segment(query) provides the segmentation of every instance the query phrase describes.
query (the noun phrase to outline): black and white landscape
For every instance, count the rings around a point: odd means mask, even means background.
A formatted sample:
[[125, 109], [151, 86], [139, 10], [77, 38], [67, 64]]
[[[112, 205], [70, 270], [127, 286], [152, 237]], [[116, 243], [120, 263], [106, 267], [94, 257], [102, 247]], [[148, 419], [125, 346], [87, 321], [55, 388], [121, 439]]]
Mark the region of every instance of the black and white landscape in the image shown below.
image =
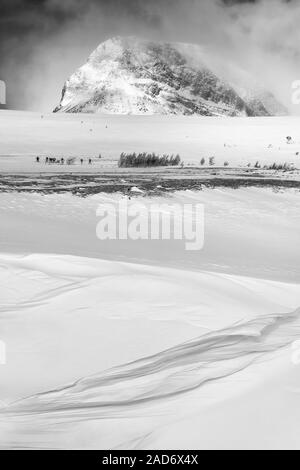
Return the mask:
[[[297, 39], [300, 13], [298, 1], [152, 1], [103, 2], [72, 0], [63, 6], [53, 0], [39, 3], [23, 0], [1, 7], [0, 50], [3, 58], [0, 73], [7, 86], [7, 105], [0, 113], [0, 449], [90, 449], [107, 450], [200, 449], [300, 449], [300, 242], [300, 120], [296, 97], [300, 49]], [[159, 223], [158, 213], [171, 218], [173, 207], [204, 207], [204, 247], [189, 252], [184, 240], [160, 237], [148, 240], [117, 237], [99, 240], [99, 214], [108, 204], [118, 208], [117, 218], [142, 205], [145, 218], [153, 216], [152, 229]]]

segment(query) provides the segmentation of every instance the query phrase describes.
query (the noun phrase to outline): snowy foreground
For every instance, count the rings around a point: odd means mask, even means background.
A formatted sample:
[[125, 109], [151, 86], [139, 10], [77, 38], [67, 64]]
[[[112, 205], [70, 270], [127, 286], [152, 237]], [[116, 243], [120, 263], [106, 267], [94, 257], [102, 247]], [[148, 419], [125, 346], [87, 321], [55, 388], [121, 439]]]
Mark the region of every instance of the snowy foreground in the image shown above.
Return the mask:
[[[210, 190], [175, 193], [169, 200], [182, 203], [200, 202], [205, 204], [206, 221], [205, 248], [198, 252], [185, 252], [182, 242], [100, 242], [96, 237], [96, 207], [110, 197], [101, 194], [83, 199], [70, 195], [0, 194], [1, 231], [0, 236], [0, 339], [7, 344], [7, 365], [0, 365], [0, 448], [18, 448], [174, 449], [245, 448], [300, 448], [300, 367], [295, 342], [300, 339], [300, 307], [299, 192], [292, 190], [281, 192], [251, 188], [235, 190]], [[111, 198], [115, 201], [122, 196], [115, 194]]]

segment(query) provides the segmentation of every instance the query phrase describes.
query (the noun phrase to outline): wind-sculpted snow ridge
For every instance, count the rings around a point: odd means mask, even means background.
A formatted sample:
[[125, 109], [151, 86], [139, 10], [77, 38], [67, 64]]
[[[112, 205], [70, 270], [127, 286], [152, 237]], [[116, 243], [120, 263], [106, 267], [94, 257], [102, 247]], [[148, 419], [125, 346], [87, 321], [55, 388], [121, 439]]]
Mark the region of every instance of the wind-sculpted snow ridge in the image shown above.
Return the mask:
[[[24, 399], [2, 408], [0, 412], [0, 447], [4, 449], [38, 449], [45, 448], [66, 449], [90, 448], [101, 449], [132, 449], [148, 447], [155, 444], [156, 431], [167, 432], [170, 424], [189, 416], [191, 412], [201, 414], [208, 406], [210, 394], [210, 386], [219, 385], [214, 390], [214, 400], [222, 403], [224, 386], [230, 376], [238, 387], [245, 386], [251, 389], [252, 383], [251, 366], [255, 364], [265, 367], [273, 357], [276, 363], [277, 352], [291, 344], [300, 334], [300, 308], [293, 313], [261, 316], [244, 323], [236, 324], [228, 328], [213, 332], [146, 358], [80, 380], [72, 385]], [[191, 411], [190, 401], [194, 405]]]
[[58, 419], [95, 419], [125, 416], [131, 413], [135, 406], [146, 405], [154, 401], [160, 401], [192, 391], [210, 382], [222, 379], [243, 370], [259, 358], [289, 345], [300, 336], [300, 308], [289, 314], [278, 314], [262, 316], [245, 323], [240, 323], [219, 331], [210, 333], [157, 354], [107, 371], [103, 373], [82, 379], [71, 385], [19, 401], [1, 410], [1, 415], [50, 415], [55, 412]]
[[144, 115], [142, 114], [224, 116], [257, 116], [286, 115], [287, 111], [270, 92], [255, 84], [247, 85], [245, 90], [244, 79], [240, 73], [226, 77], [211, 68], [209, 58], [205, 56], [201, 47], [196, 45], [175, 43], [164, 43], [142, 40], [132, 37], [126, 38], [116, 37], [102, 43], [90, 56], [87, 63], [71, 76], [64, 85], [61, 102], [54, 112], [123, 114]]

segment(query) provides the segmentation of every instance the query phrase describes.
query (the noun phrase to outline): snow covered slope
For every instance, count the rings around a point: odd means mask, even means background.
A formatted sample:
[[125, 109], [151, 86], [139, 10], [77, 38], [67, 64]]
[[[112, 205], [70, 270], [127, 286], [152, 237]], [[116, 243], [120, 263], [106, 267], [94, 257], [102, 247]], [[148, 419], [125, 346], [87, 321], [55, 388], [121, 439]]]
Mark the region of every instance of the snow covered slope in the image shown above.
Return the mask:
[[[66, 194], [41, 195], [8, 193], [0, 195], [0, 340], [6, 344], [6, 364], [0, 366], [0, 449], [191, 449], [300, 448], [299, 370], [297, 350], [290, 347], [300, 336], [300, 307], [299, 193], [293, 190], [282, 192], [249, 188], [241, 190], [208, 190], [175, 193], [169, 201], [175, 204], [201, 203], [205, 205], [206, 233], [204, 250], [197, 252], [186, 252], [181, 242], [118, 240], [99, 241], [95, 235], [96, 211], [100, 204], [120, 201], [120, 194], [80, 198]], [[163, 199], [138, 196], [129, 203], [158, 204]]]
[[[299, 374], [295, 374], [290, 358], [290, 346], [300, 336], [300, 310], [294, 310], [300, 299], [299, 285], [288, 284], [201, 272], [194, 272], [75, 257], [48, 255], [32, 255], [26, 256], [0, 255], [0, 280], [5, 292], [1, 305], [2, 336], [8, 345], [9, 361], [1, 370], [3, 388], [0, 396], [5, 398], [12, 385], [19, 399], [23, 389], [45, 391], [0, 407], [0, 449], [134, 449], [155, 448], [164, 442], [165, 448], [183, 448], [180, 438], [180, 424], [185, 426], [184, 442], [187, 449], [209, 447], [209, 440], [205, 435], [205, 429], [212, 430], [208, 423], [212, 420], [215, 406], [220, 407], [217, 423], [229, 408], [231, 418], [236, 419], [239, 413], [235, 410], [236, 400], [241, 401], [243, 412], [256, 417], [250, 428], [247, 418], [240, 428], [233, 424], [226, 429], [226, 446], [218, 435], [214, 441], [215, 447], [233, 448], [240, 432], [244, 435], [237, 447], [256, 446], [257, 432], [260, 436], [259, 447], [265, 434], [269, 439], [269, 447], [283, 446], [299, 448], [299, 396], [292, 388], [299, 389]], [[271, 426], [272, 415], [286, 432], [281, 442], [276, 428]], [[275, 398], [272, 382], [280, 382], [283, 395]], [[250, 411], [254, 403], [261, 411]], [[217, 435], [221, 427], [218, 423], [215, 427]], [[260, 403], [266, 403], [263, 414]]]
[[103, 43], [90, 55], [87, 63], [76, 72], [66, 83], [63, 89], [61, 102], [55, 111], [70, 112], [84, 112], [89, 113], [102, 112], [110, 114], [162, 114], [218, 116], [262, 116], [286, 114], [285, 110], [270, 93], [255, 85], [249, 90], [245, 91], [243, 83], [236, 77], [237, 85], [228, 81], [226, 77], [217, 75], [209, 66], [200, 46], [176, 43], [156, 43], [131, 37], [127, 38], [116, 37]]

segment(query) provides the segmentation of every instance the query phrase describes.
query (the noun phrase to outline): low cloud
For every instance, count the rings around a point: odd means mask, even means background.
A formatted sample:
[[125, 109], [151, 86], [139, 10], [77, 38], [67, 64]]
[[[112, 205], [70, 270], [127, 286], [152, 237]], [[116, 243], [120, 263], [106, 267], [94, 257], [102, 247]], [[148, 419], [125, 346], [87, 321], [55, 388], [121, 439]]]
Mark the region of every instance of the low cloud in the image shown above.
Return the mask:
[[0, 6], [0, 52], [3, 59], [1, 63], [0, 78], [7, 81], [10, 107], [45, 111], [53, 109], [59, 100], [64, 80], [83, 63], [100, 42], [114, 35], [133, 35], [162, 40], [200, 43], [217, 63], [219, 57], [229, 68], [239, 66], [261, 80], [265, 86], [272, 90], [280, 100], [291, 108], [291, 83], [300, 78], [299, 62], [300, 50], [299, 32], [300, 2], [277, 0], [245, 1], [197, 0], [150, 0], [146, 2], [141, 0], [104, 0], [100, 1], [92, 0], [43, 0], [38, 2], [33, 0], [12, 0], [5, 6]]

